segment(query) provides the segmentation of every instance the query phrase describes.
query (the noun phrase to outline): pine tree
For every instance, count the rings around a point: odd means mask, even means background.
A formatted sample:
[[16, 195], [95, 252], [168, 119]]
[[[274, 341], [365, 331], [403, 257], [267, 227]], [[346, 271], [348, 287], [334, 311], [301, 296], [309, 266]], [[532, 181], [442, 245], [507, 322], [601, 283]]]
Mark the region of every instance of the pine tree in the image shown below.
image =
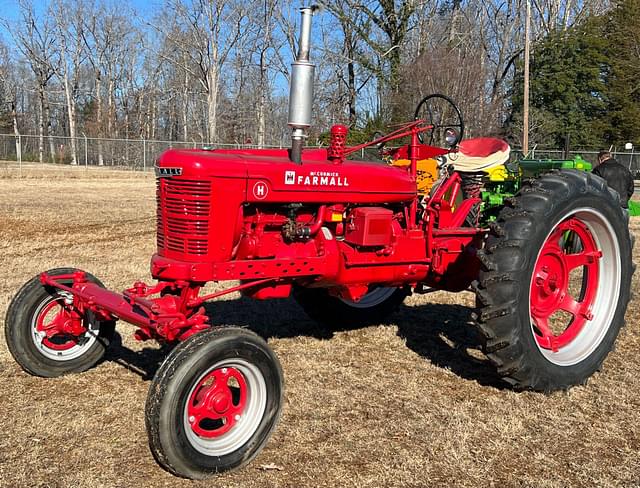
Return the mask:
[[620, 146], [626, 142], [634, 142], [640, 145], [640, 0], [623, 0], [617, 4], [607, 17], [605, 33], [610, 69], [607, 79], [609, 93], [608, 122], [605, 131], [606, 143]]
[[[554, 32], [535, 45], [532, 50], [530, 90], [530, 102], [534, 132], [531, 143], [563, 147], [565, 139], [569, 137], [572, 147], [601, 147], [606, 125], [608, 88], [605, 80], [610, 69], [606, 54], [607, 38], [602, 35], [604, 20], [595, 16], [578, 26], [567, 30]], [[513, 131], [522, 116], [522, 63], [519, 63], [512, 92], [512, 112], [509, 122], [512, 136], [517, 140], [521, 136]]]

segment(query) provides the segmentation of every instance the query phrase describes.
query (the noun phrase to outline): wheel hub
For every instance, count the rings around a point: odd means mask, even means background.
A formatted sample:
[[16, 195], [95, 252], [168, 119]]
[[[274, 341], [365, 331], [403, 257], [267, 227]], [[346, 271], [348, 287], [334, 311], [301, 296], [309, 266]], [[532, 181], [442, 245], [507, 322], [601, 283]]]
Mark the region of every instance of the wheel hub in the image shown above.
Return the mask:
[[224, 414], [228, 410], [231, 403], [231, 396], [228, 392], [224, 391], [219, 391], [213, 396], [209, 405], [208, 406], [209, 411], [218, 414]]
[[81, 335], [85, 333], [86, 329], [82, 326], [81, 319], [72, 316], [71, 312], [62, 304], [60, 300], [53, 300], [39, 311], [36, 321], [36, 332], [40, 334], [42, 338], [42, 345], [55, 351], [65, 351], [70, 349], [77, 345]]
[[[530, 312], [534, 326], [535, 338], [540, 347], [556, 352], [561, 348], [570, 344], [593, 317], [592, 310], [598, 286], [599, 260], [602, 256], [588, 227], [576, 217], [571, 217], [557, 225], [543, 245], [533, 271], [530, 292]], [[570, 289], [571, 281], [570, 273], [577, 268], [582, 268], [582, 281], [580, 291], [577, 296], [573, 296]], [[561, 331], [554, 331], [552, 321], [557, 320], [558, 311], [572, 316], [567, 324], [561, 324]], [[571, 250], [567, 244], [572, 238], [580, 243], [578, 250]]]
[[536, 307], [539, 309], [552, 310], [558, 309], [558, 305], [562, 298], [563, 291], [566, 287], [568, 280], [568, 273], [562, 257], [562, 250], [553, 246], [549, 246], [546, 254], [540, 257], [539, 264], [536, 268], [534, 276], [535, 276]]
[[210, 438], [220, 437], [228, 432], [241, 420], [247, 402], [248, 390], [246, 380], [240, 371], [235, 368], [216, 368], [200, 379], [189, 398], [187, 406], [187, 414], [190, 426], [194, 433], [201, 437]]

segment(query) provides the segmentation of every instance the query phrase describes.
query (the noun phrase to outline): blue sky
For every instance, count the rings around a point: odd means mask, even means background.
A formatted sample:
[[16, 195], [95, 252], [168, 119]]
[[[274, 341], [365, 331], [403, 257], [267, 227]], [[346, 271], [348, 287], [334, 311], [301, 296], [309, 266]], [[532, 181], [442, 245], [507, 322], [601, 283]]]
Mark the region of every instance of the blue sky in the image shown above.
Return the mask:
[[[19, 5], [18, 1], [12, 0], [0, 0], [0, 17], [9, 20], [14, 20], [18, 18], [19, 12]], [[118, 1], [115, 3], [133, 6], [136, 11], [141, 14], [147, 13], [157, 8], [159, 2], [154, 0], [128, 0], [124, 1]], [[45, 9], [49, 2], [43, 1], [33, 0], [34, 5], [39, 12]]]
[[[132, 7], [141, 19], [148, 19], [152, 18], [154, 14], [160, 10], [165, 0], [93, 0], [99, 4], [111, 4], [119, 7], [123, 5]], [[19, 22], [20, 16], [19, 2], [16, 0], [0, 0], [0, 20], [5, 20], [9, 25]], [[288, 82], [283, 76], [277, 75], [275, 79], [275, 91], [280, 95], [286, 95], [288, 88]], [[3, 22], [0, 22], [0, 37], [6, 44], [10, 48], [14, 46], [14, 42], [10, 32], [8, 32]], [[37, 15], [41, 18], [51, 2], [48, 0], [30, 0], [33, 2]], [[323, 21], [325, 13], [322, 12], [316, 16], [314, 23], [314, 29], [315, 35], [320, 35], [320, 25]], [[294, 12], [298, 5], [314, 3], [309, 0], [290, 0], [289, 4]], [[319, 50], [314, 49], [312, 53], [312, 57], [317, 62], [323, 55]]]

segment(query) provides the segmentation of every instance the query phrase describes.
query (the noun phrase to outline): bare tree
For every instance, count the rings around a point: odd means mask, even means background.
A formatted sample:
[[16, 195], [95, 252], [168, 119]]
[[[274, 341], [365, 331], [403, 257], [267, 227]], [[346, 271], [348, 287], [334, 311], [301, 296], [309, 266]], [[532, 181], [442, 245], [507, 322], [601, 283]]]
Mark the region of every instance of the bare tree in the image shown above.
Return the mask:
[[566, 30], [575, 23], [583, 19], [588, 15], [598, 15], [603, 13], [610, 7], [612, 2], [608, 0], [533, 0], [532, 4], [534, 12], [533, 24], [532, 29], [534, 38], [540, 36], [545, 36], [557, 30]]
[[21, 20], [19, 25], [13, 25], [9, 29], [9, 24], [4, 20], [5, 26], [12, 36], [18, 49], [27, 61], [34, 75], [38, 99], [38, 152], [39, 162], [44, 162], [44, 145], [45, 133], [49, 135], [49, 149], [50, 157], [53, 158], [55, 153], [53, 138], [51, 133], [50, 110], [47, 90], [50, 81], [54, 74], [53, 63], [55, 43], [52, 21], [50, 17], [46, 15], [42, 18], [37, 17], [32, 0], [20, 0], [19, 5]]
[[[335, 17], [340, 34], [339, 38], [333, 40], [342, 45], [336, 51], [341, 54], [332, 56], [339, 85], [339, 102], [344, 105], [348, 115], [348, 123], [350, 127], [355, 127], [358, 119], [358, 95], [370, 81], [375, 72], [381, 76], [377, 69], [370, 60], [371, 53], [367, 51], [367, 41], [363, 39], [364, 34], [368, 39], [372, 26], [372, 18], [349, 0], [333, 0], [325, 4], [328, 9]], [[370, 68], [367, 72], [360, 73], [362, 66]], [[340, 92], [344, 89], [344, 94]]]
[[56, 74], [63, 85], [67, 107], [67, 112], [71, 151], [71, 164], [77, 164], [77, 129], [76, 119], [80, 72], [81, 66], [86, 56], [83, 39], [84, 33], [84, 25], [82, 21], [85, 11], [85, 3], [81, 0], [57, 0], [50, 6], [49, 15], [53, 16], [55, 24], [55, 37], [58, 58], [53, 67]]
[[[96, 132], [99, 137], [113, 137], [113, 131], [117, 121], [115, 105], [115, 92], [127, 66], [136, 66], [134, 49], [130, 45], [136, 42], [136, 33], [130, 20], [132, 16], [123, 5], [109, 5], [102, 4], [96, 8], [86, 12], [83, 20], [84, 24], [83, 28], [80, 32], [86, 49], [86, 56], [92, 68], [94, 76], [94, 94], [96, 105]], [[98, 164], [103, 166], [104, 160], [102, 142], [98, 139]], [[128, 98], [124, 96], [121, 102], [124, 109], [128, 108]], [[105, 90], [107, 96], [106, 125], [105, 122], [105, 104], [104, 98]], [[125, 118], [128, 118], [128, 110], [124, 110]]]
[[259, 75], [258, 86], [259, 93], [257, 107], [257, 143], [259, 147], [263, 147], [265, 143], [267, 102], [270, 86], [269, 71], [269, 61], [268, 57], [270, 52], [274, 47], [272, 44], [273, 37], [274, 21], [274, 12], [277, 6], [277, 0], [263, 0], [262, 4], [261, 15], [259, 26], [260, 31], [256, 37], [258, 40]]
[[15, 137], [15, 143], [16, 157], [20, 158], [21, 150], [21, 140], [18, 125], [17, 113], [18, 83], [16, 78], [17, 72], [12, 67], [12, 61], [10, 57], [9, 51], [3, 43], [0, 43], [0, 93], [2, 97], [0, 104], [9, 108], [11, 124]]
[[217, 137], [217, 114], [220, 89], [220, 78], [222, 70], [240, 37], [247, 32], [247, 4], [238, 0], [195, 0], [189, 3], [183, 0], [169, 0], [166, 5], [166, 14], [165, 21], [172, 20], [168, 28], [155, 26], [164, 34], [167, 44], [179, 55], [170, 56], [161, 52], [160, 56], [184, 70], [197, 79], [206, 95], [207, 113], [207, 133], [209, 141], [215, 141]]
[[[378, 80], [379, 94], [382, 107], [392, 119], [400, 115], [394, 106], [402, 84], [400, 73], [402, 61], [402, 50], [407, 40], [407, 35], [413, 26], [412, 22], [419, 3], [414, 0], [364, 0], [342, 0], [324, 3], [328, 8], [346, 28], [342, 30], [353, 31], [372, 51], [374, 56], [369, 57], [359, 56], [359, 62], [368, 69], [376, 73]], [[360, 12], [364, 17], [364, 21], [360, 18], [353, 15], [354, 10]]]

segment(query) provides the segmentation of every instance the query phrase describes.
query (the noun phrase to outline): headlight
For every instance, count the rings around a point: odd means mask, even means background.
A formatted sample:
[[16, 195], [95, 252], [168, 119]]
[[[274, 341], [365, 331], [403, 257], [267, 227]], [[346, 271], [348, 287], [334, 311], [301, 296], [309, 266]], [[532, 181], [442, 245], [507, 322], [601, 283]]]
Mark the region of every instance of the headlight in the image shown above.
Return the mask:
[[445, 140], [448, 145], [452, 147], [456, 145], [459, 141], [459, 134], [456, 130], [451, 128], [447, 128], [445, 132]]

